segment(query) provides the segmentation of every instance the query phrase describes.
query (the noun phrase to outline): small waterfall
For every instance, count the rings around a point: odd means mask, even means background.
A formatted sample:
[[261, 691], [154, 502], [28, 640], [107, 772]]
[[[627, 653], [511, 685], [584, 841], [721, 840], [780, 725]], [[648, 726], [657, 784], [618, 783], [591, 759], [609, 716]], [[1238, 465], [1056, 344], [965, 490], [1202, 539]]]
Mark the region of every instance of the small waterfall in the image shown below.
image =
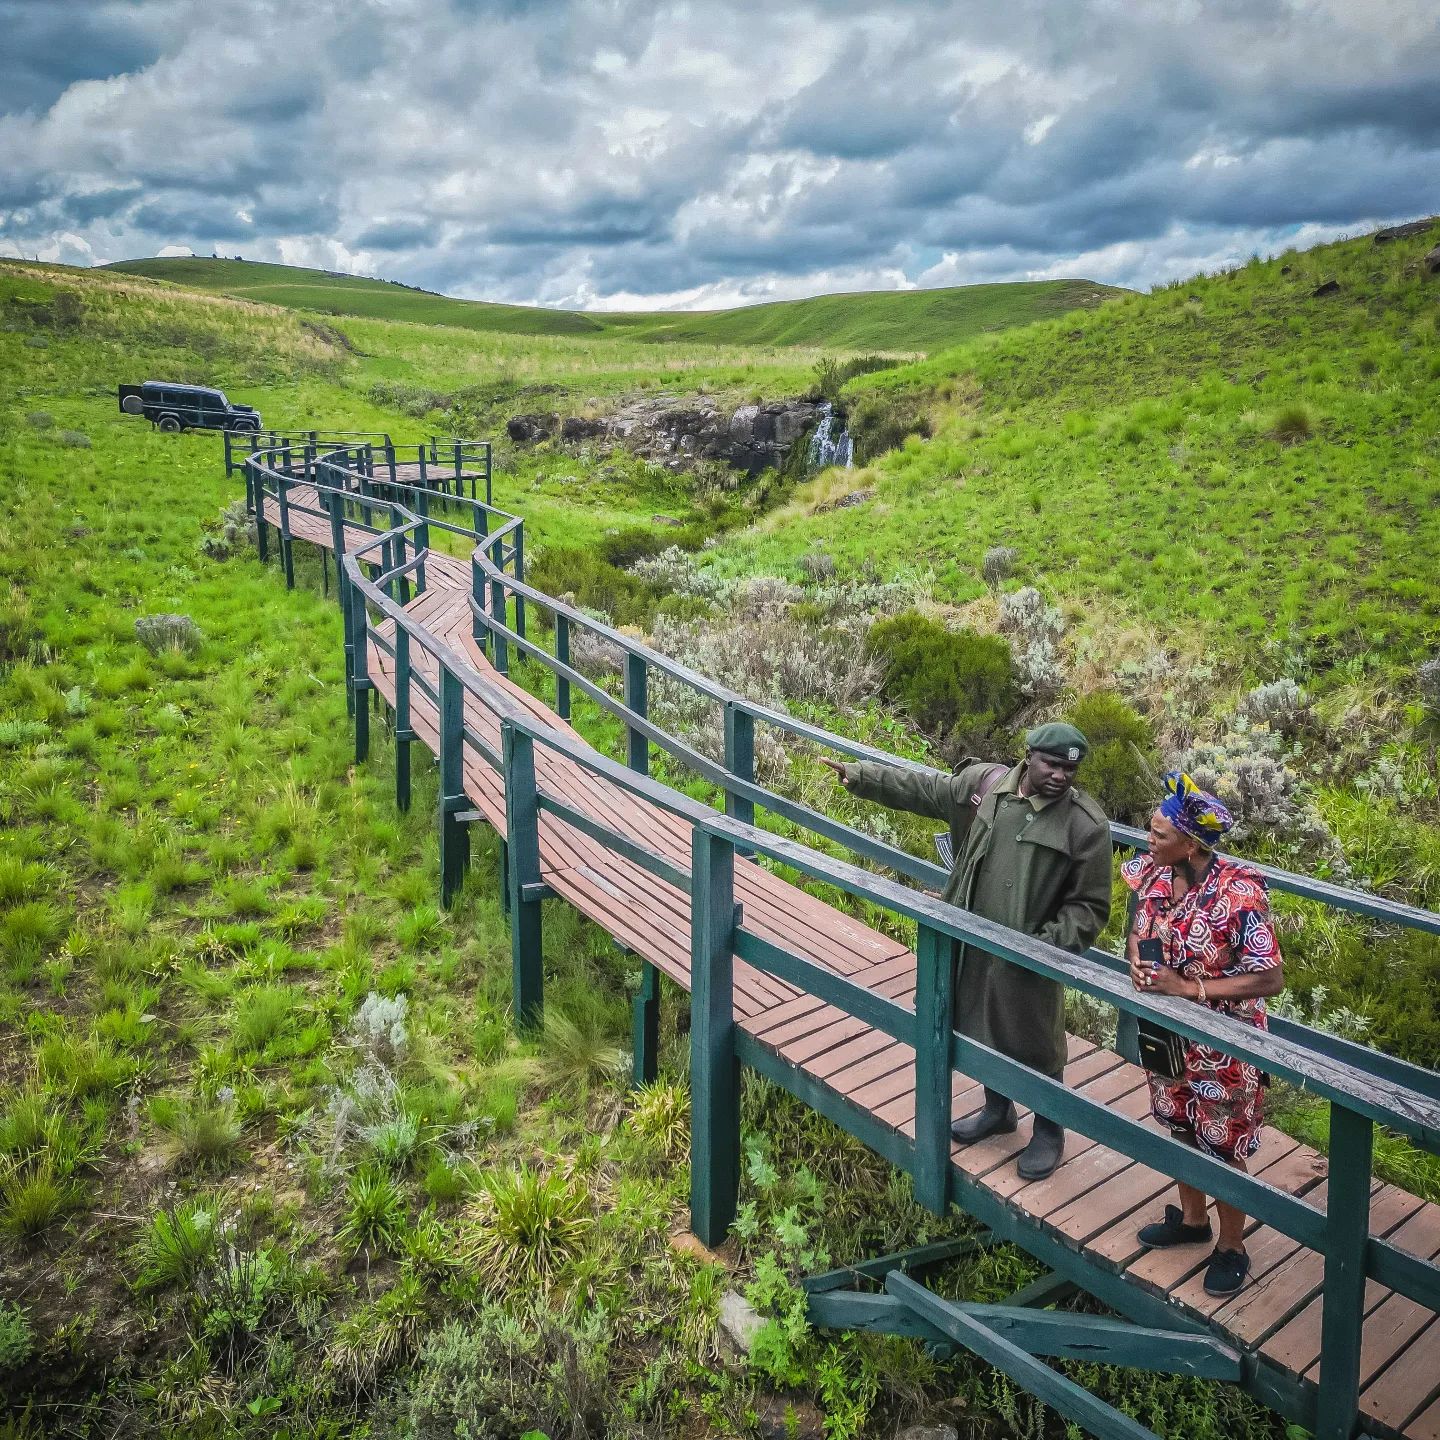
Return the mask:
[[853, 441], [843, 423], [837, 428], [832, 405], [828, 400], [819, 406], [820, 417], [808, 443], [807, 471], [814, 472], [829, 466], [851, 468], [853, 464]]

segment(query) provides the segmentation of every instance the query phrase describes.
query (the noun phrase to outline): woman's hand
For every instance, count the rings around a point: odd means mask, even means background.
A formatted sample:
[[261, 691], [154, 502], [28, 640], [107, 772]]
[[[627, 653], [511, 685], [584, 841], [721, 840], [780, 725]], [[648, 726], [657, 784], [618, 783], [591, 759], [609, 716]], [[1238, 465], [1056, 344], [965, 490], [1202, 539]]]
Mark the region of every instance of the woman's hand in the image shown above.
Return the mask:
[[1147, 990], [1151, 988], [1149, 983], [1152, 967], [1139, 959], [1137, 954], [1130, 957], [1129, 971], [1132, 985], [1136, 990]]
[[846, 764], [821, 756], [820, 763], [834, 772], [842, 785], [848, 785], [848, 773]]
[[1149, 993], [1174, 996], [1190, 999], [1198, 999], [1198, 988], [1194, 982], [1187, 979], [1171, 967], [1162, 965], [1151, 971], [1145, 988]]

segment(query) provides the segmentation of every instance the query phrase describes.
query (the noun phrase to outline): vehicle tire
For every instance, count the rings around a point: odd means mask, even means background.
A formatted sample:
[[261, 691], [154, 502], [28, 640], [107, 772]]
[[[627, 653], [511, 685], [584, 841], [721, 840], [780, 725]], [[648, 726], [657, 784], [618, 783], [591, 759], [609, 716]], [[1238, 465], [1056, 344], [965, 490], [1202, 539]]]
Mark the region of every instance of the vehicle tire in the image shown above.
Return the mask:
[[179, 419], [173, 415], [164, 415], [159, 418], [157, 422], [158, 429], [166, 433], [179, 433], [183, 428]]
[[143, 414], [144, 408], [144, 401], [140, 395], [127, 395], [120, 401], [120, 407], [126, 414], [135, 415]]
[[232, 429], [238, 433], [251, 434], [258, 433], [260, 427], [258, 422], [246, 420], [242, 420], [234, 423]]

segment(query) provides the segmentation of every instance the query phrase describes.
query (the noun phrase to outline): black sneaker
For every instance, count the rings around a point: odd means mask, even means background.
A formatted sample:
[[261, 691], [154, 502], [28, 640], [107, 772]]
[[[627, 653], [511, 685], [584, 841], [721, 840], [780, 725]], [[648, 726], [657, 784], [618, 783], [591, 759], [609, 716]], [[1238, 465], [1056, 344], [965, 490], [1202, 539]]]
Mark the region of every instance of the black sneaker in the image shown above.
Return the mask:
[[1250, 1269], [1250, 1259], [1245, 1251], [1222, 1250], [1217, 1247], [1212, 1253], [1205, 1273], [1204, 1289], [1207, 1294], [1217, 1297], [1233, 1295], [1242, 1288]]
[[1212, 1237], [1212, 1227], [1208, 1219], [1203, 1225], [1190, 1225], [1185, 1223], [1183, 1213], [1180, 1207], [1167, 1204], [1163, 1221], [1152, 1223], [1141, 1228], [1136, 1235], [1141, 1244], [1149, 1248], [1162, 1248], [1186, 1244], [1196, 1244], [1208, 1242]]

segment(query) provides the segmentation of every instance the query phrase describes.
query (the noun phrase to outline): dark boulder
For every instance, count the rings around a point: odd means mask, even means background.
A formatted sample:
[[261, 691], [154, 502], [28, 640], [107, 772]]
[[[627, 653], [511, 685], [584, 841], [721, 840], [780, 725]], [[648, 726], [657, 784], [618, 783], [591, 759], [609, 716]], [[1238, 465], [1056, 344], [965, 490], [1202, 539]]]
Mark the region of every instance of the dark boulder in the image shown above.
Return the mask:
[[1377, 245], [1389, 243], [1399, 239], [1408, 238], [1426, 233], [1437, 221], [1437, 217], [1426, 218], [1379, 230], [1373, 235], [1373, 242]]
[[517, 444], [533, 444], [549, 437], [554, 431], [559, 421], [559, 416], [553, 412], [548, 414], [537, 413], [531, 414], [521, 414], [511, 417], [506, 424], [507, 433], [511, 441]]

